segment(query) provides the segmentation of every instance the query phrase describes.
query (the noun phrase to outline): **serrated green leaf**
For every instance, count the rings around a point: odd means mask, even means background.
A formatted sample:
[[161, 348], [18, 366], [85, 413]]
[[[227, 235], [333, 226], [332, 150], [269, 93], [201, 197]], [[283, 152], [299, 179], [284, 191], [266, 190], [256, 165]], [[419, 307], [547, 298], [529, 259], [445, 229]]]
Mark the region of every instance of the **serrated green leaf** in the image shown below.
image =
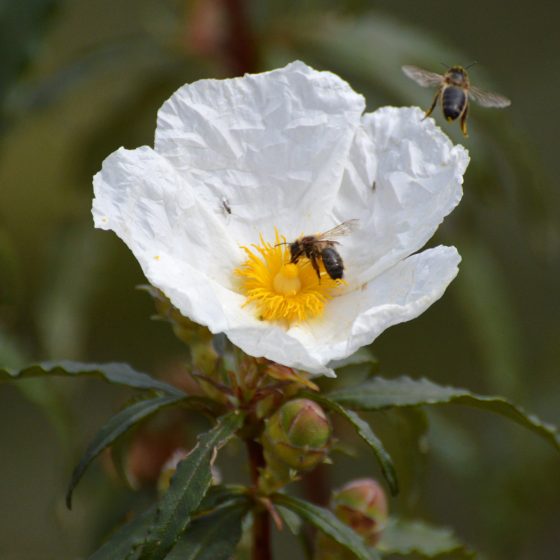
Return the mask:
[[141, 544], [144, 538], [145, 533], [149, 527], [156, 513], [156, 509], [154, 505], [148, 510], [138, 515], [119, 529], [95, 552], [87, 560], [107, 560], [124, 559], [129, 557], [129, 553]]
[[355, 555], [359, 560], [379, 560], [379, 555], [375, 550], [366, 546], [366, 545], [360, 536], [336, 517], [333, 513], [328, 510], [289, 495], [277, 493], [271, 496], [273, 503], [284, 507], [295, 513], [300, 517], [314, 526], [330, 537]]
[[399, 486], [393, 462], [391, 457], [384, 447], [382, 442], [374, 433], [369, 424], [362, 419], [354, 412], [343, 407], [339, 403], [311, 392], [304, 392], [307, 398], [312, 399], [342, 416], [355, 428], [357, 433], [372, 449], [380, 465], [383, 474], [393, 495], [399, 494]]
[[171, 552], [164, 558], [167, 560], [227, 560], [232, 558], [242, 533], [242, 522], [249, 509], [249, 505], [247, 501], [244, 503], [220, 508], [209, 514], [194, 520], [190, 523]]
[[500, 414], [529, 429], [540, 436], [553, 445], [556, 449], [560, 450], [560, 437], [557, 429], [552, 425], [544, 423], [537, 417], [529, 414], [503, 397], [477, 395], [465, 389], [438, 385], [424, 378], [419, 380], [403, 377], [389, 380], [377, 377], [356, 386], [335, 391], [329, 395], [330, 399], [346, 407], [356, 410], [371, 411], [397, 407], [449, 404], [460, 404], [479, 408]]
[[243, 424], [243, 415], [234, 411], [221, 418], [213, 429], [199, 437], [198, 444], [184, 460], [180, 462], [172, 479], [169, 489], [160, 501], [155, 522], [148, 534], [140, 558], [142, 560], [163, 560], [176, 543], [190, 521], [192, 513], [196, 511], [209, 488], [212, 480], [211, 468], [216, 450], [223, 446]]
[[378, 545], [380, 551], [392, 554], [407, 555], [415, 554], [425, 558], [436, 558], [441, 557], [450, 558], [450, 554], [456, 559], [465, 559], [474, 558], [475, 554], [456, 538], [451, 530], [431, 525], [421, 521], [413, 521], [391, 518], [384, 530], [382, 538]]
[[96, 435], [73, 472], [66, 496], [66, 506], [71, 509], [72, 502], [72, 495], [73, 491], [89, 465], [102, 451], [112, 444], [121, 436], [136, 424], [147, 417], [164, 408], [177, 403], [183, 399], [187, 399], [190, 397], [166, 396], [140, 401], [126, 408], [111, 418]]
[[103, 364], [66, 361], [36, 363], [20, 369], [0, 369], [0, 382], [28, 378], [46, 376], [66, 376], [70, 377], [83, 376], [98, 378], [114, 384], [123, 385], [133, 388], [160, 391], [169, 395], [180, 396], [185, 396], [184, 392], [171, 385], [140, 372], [135, 371], [130, 365], [122, 363], [111, 363]]

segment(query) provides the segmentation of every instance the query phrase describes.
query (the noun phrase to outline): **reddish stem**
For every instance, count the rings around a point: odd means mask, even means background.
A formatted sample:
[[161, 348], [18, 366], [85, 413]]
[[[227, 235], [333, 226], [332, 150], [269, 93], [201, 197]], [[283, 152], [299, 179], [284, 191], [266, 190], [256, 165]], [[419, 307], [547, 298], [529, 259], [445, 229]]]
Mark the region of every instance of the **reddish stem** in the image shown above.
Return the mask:
[[[253, 512], [253, 537], [252, 560], [272, 560], [270, 518], [269, 512], [263, 506], [257, 506]], [[259, 469], [264, 467], [265, 463], [262, 446], [258, 443], [252, 440], [247, 440], [246, 444], [249, 457], [251, 479], [254, 487], [257, 488], [260, 474]]]
[[225, 9], [228, 16], [228, 34], [225, 47], [225, 55], [228, 61], [230, 72], [234, 75], [238, 76], [248, 72], [255, 72], [258, 68], [257, 53], [255, 41], [251, 31], [247, 12], [247, 8], [245, 0], [222, 0]]

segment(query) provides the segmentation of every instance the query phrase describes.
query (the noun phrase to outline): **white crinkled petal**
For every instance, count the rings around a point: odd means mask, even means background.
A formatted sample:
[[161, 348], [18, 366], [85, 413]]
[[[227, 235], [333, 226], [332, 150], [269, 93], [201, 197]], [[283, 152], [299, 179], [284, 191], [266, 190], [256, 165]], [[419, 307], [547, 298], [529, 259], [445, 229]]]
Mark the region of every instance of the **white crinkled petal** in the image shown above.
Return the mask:
[[361, 290], [345, 294], [331, 303], [322, 322], [312, 326], [309, 337], [305, 342], [313, 356], [322, 356], [327, 360], [337, 360], [352, 354], [361, 347], [372, 343], [383, 331], [392, 326], [416, 318], [443, 295], [444, 291], [457, 274], [460, 256], [454, 247], [440, 246], [411, 256], [401, 261], [367, 284]]
[[94, 192], [93, 213], [95, 225], [100, 228], [113, 230], [130, 248], [139, 262], [148, 280], [167, 294], [183, 314], [200, 323], [210, 326], [215, 333], [228, 328], [220, 294], [229, 292], [233, 281], [232, 271], [244, 257], [240, 248], [227, 234], [218, 217], [198, 202], [191, 187], [168, 161], [148, 147], [133, 150], [120, 149], [106, 159], [101, 170], [94, 178]]
[[[163, 105], [158, 114], [155, 150], [164, 156], [185, 176], [193, 176], [199, 185], [196, 196], [210, 208], [220, 210], [224, 198], [231, 209], [228, 225], [231, 236], [244, 240], [246, 229], [270, 235], [276, 225], [289, 237], [299, 235], [303, 226], [314, 230], [325, 223], [315, 209], [333, 207], [355, 132], [359, 125], [365, 105], [363, 97], [355, 93], [345, 81], [330, 72], [318, 72], [298, 61], [278, 70], [226, 80], [203, 80], [183, 86]], [[294, 219], [295, 208], [300, 220]]]
[[349, 163], [340, 189], [336, 207], [341, 218], [354, 217], [360, 219], [360, 229], [344, 242], [349, 279], [360, 284], [376, 276], [403, 258], [417, 251], [431, 238], [445, 217], [456, 207], [462, 196], [462, 178], [469, 161], [468, 152], [461, 146], [454, 146], [432, 119], [423, 120], [423, 112], [417, 108], [401, 108], [385, 107], [363, 116], [363, 126], [356, 136], [350, 154]]

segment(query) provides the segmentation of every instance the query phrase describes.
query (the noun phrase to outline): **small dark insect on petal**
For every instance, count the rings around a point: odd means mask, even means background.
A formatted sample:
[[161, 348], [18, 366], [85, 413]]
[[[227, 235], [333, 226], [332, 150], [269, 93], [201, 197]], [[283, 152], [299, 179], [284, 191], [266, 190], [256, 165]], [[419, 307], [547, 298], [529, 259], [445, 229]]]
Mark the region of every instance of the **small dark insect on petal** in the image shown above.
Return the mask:
[[229, 215], [232, 213], [231, 208], [227, 199], [228, 198], [222, 197], [221, 202], [223, 208], [225, 212]]

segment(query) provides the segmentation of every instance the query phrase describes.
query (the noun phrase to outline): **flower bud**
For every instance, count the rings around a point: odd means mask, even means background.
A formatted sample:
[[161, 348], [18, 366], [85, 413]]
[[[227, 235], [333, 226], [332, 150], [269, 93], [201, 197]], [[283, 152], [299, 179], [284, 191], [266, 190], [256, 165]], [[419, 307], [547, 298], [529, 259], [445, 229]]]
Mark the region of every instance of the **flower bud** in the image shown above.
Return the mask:
[[359, 479], [346, 484], [332, 496], [331, 507], [338, 518], [362, 536], [368, 545], [373, 546], [378, 542], [388, 516], [388, 508], [385, 493], [381, 486], [374, 479]]
[[263, 442], [266, 452], [293, 469], [300, 470], [311, 470], [325, 459], [329, 450], [329, 443], [332, 431], [330, 421], [320, 406], [313, 401], [306, 399], [295, 399], [284, 404], [268, 419], [263, 436]]

